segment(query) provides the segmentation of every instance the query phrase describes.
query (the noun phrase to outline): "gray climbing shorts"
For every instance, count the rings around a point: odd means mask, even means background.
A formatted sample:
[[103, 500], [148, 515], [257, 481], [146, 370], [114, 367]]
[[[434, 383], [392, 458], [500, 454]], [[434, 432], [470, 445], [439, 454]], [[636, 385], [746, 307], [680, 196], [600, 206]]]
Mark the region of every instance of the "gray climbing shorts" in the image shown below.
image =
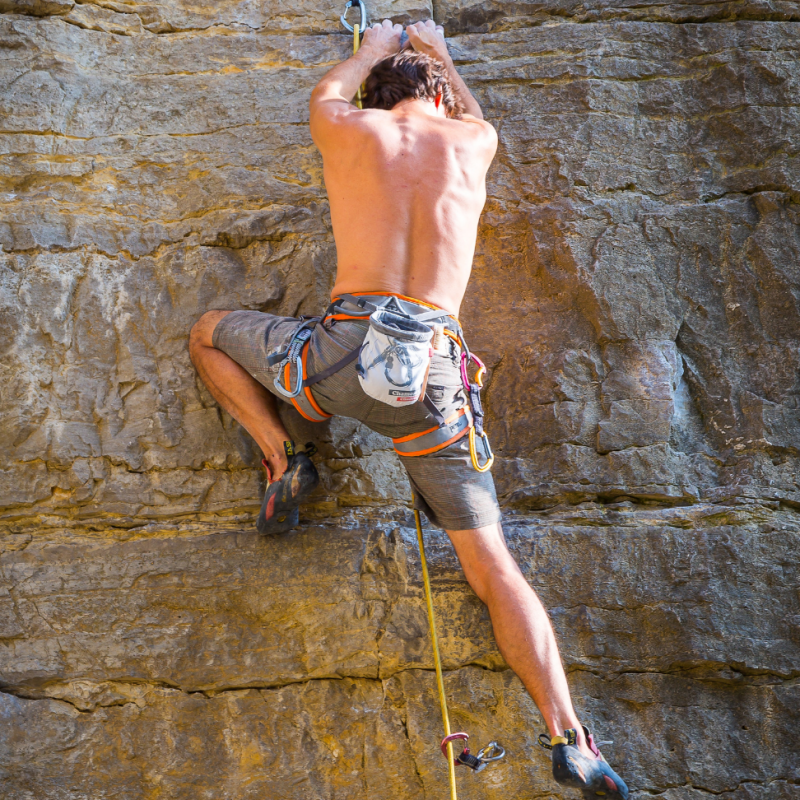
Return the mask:
[[[400, 457], [409, 477], [416, 507], [434, 523], [447, 530], [473, 529], [500, 522], [501, 515], [491, 472], [480, 473], [473, 466], [470, 458], [468, 437], [464, 435], [448, 446], [431, 453]], [[364, 394], [358, 379], [355, 360], [309, 389], [315, 406], [325, 414], [353, 418], [380, 434], [396, 439], [429, 430], [437, 426], [428, 412], [420, 402], [394, 408]], [[285, 351], [303, 322], [295, 318], [280, 317], [256, 311], [233, 311], [216, 324], [212, 339], [213, 346], [228, 355], [269, 391], [289, 403], [275, 388], [274, 381], [280, 370], [280, 364], [269, 366], [268, 357]], [[335, 364], [364, 342], [369, 323], [365, 320], [328, 320], [314, 327], [307, 351], [306, 375], [312, 376]], [[434, 352], [426, 390], [445, 419], [467, 405], [460, 374], [458, 348], [454, 343], [449, 356]]]

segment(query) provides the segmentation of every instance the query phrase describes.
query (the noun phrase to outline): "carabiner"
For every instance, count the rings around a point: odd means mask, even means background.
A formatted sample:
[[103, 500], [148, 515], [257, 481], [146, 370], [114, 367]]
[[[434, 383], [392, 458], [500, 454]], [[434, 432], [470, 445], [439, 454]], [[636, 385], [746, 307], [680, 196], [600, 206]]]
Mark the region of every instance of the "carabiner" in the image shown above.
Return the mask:
[[465, 389], [469, 390], [470, 383], [467, 368], [470, 362], [474, 361], [478, 367], [478, 371], [475, 378], [476, 383], [479, 388], [483, 388], [483, 379], [486, 372], [486, 368], [482, 360], [472, 353], [467, 353], [462, 350], [461, 357], [461, 371], [462, 381]]
[[275, 388], [284, 398], [291, 399], [298, 396], [302, 392], [304, 379], [302, 365], [299, 361], [295, 364], [297, 368], [295, 385], [294, 389], [287, 390], [281, 385], [280, 378], [280, 370], [273, 382]]
[[479, 464], [476, 445], [476, 433], [474, 425], [469, 429], [469, 444], [470, 454], [473, 466], [478, 472], [482, 473], [487, 471], [492, 467], [494, 460], [494, 455], [485, 431], [480, 434], [480, 437], [485, 453], [487, 459], [482, 466]]
[[495, 741], [492, 741], [479, 751], [476, 757], [486, 764], [497, 761], [505, 757], [506, 753], [504, 748]]
[[[469, 738], [469, 734], [462, 732], [447, 735], [441, 742], [441, 750], [443, 755], [447, 758], [447, 743], [463, 740], [465, 744], [461, 755], [469, 754], [469, 749], [466, 743]], [[462, 762], [458, 760], [460, 756], [455, 756], [455, 764], [459, 766]]]
[[[292, 339], [285, 358], [280, 362], [273, 383], [279, 394], [288, 399], [296, 397], [302, 392], [305, 378], [302, 360], [302, 352], [312, 334], [312, 329], [305, 327], [299, 330]], [[288, 388], [284, 388], [281, 384], [281, 375], [289, 364], [289, 375], [287, 379]], [[296, 370], [295, 385], [292, 389], [289, 381], [292, 363]]]
[[340, 17], [340, 20], [343, 25], [350, 33], [354, 33], [354, 27], [347, 22], [346, 17], [349, 9], [358, 6], [360, 10], [360, 21], [359, 32], [362, 37], [368, 23], [366, 6], [362, 0], [348, 0], [345, 7], [344, 12]]

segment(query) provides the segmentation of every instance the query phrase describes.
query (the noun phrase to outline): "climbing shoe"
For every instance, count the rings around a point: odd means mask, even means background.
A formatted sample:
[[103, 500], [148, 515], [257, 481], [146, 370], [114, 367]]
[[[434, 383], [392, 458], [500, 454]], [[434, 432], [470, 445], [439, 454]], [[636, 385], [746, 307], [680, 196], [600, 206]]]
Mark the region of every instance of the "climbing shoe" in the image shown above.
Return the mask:
[[595, 757], [589, 758], [583, 755], [577, 745], [577, 732], [574, 728], [566, 730], [563, 737], [559, 736], [551, 737], [547, 734], [540, 734], [538, 741], [541, 746], [552, 751], [553, 774], [556, 781], [560, 784], [581, 790], [585, 800], [595, 800], [599, 797], [604, 797], [608, 800], [627, 800], [629, 791], [625, 783], [610, 767], [601, 754], [588, 730], [583, 727], [588, 745]]
[[319, 484], [319, 475], [310, 458], [316, 450], [313, 444], [308, 443], [303, 451], [297, 451], [293, 442], [285, 442], [284, 446], [288, 461], [287, 469], [278, 481], [270, 482], [270, 472], [266, 460], [261, 461], [267, 471], [267, 486], [259, 515], [256, 522], [257, 531], [263, 534], [275, 534], [287, 532], [299, 524], [299, 505], [305, 498]]

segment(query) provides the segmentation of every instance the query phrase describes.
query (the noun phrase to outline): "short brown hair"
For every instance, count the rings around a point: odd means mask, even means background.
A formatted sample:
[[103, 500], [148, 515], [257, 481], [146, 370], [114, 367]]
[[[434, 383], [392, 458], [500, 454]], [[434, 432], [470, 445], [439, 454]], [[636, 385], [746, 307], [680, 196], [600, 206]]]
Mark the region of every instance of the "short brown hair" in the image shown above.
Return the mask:
[[434, 100], [440, 93], [447, 117], [459, 119], [464, 112], [464, 107], [454, 92], [445, 67], [442, 63], [426, 54], [407, 49], [399, 52], [379, 62], [372, 70], [366, 80], [363, 107], [389, 110], [406, 98]]

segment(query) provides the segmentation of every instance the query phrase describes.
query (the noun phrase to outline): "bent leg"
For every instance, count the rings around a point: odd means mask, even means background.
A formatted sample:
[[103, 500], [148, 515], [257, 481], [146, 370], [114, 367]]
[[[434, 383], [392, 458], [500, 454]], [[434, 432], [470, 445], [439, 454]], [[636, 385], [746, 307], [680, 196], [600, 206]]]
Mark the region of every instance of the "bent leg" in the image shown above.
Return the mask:
[[212, 340], [214, 329], [219, 321], [231, 312], [227, 311], [209, 311], [204, 314], [191, 330], [189, 346], [191, 359], [203, 382], [219, 405], [244, 427], [260, 447], [269, 466], [271, 482], [279, 479], [286, 469], [288, 463], [282, 444], [291, 438], [282, 423], [278, 414], [276, 398], [241, 366], [227, 355], [213, 346]]
[[563, 730], [577, 728], [580, 748], [587, 757], [593, 758], [574, 710], [552, 627], [543, 606], [508, 550], [500, 523], [485, 527], [471, 530], [447, 531], [468, 581], [478, 596], [488, 607], [497, 644], [507, 663], [522, 681], [540, 710], [552, 735], [563, 735]]

